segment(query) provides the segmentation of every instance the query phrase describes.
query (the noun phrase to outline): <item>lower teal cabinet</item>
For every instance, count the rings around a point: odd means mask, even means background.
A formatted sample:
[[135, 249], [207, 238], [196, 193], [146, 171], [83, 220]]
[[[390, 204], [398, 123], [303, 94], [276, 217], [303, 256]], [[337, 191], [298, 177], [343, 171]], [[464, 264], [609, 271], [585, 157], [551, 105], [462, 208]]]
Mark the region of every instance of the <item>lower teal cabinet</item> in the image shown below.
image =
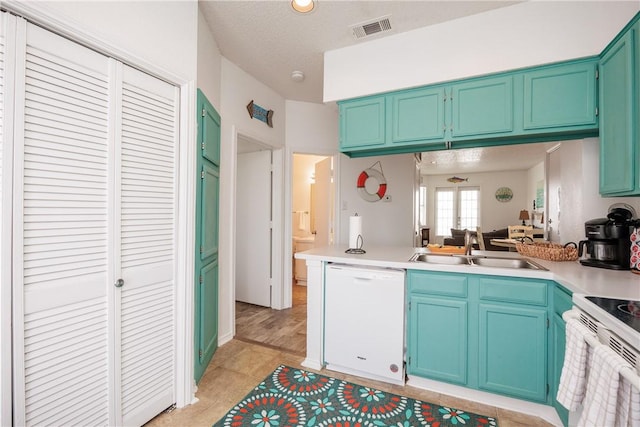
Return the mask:
[[548, 398], [549, 386], [549, 312], [551, 308], [553, 282], [537, 279], [409, 270], [407, 274], [408, 284], [407, 371], [409, 375], [414, 375], [540, 403], [551, 404]]
[[566, 341], [565, 323], [562, 317], [562, 313], [571, 309], [572, 304], [571, 300], [572, 296], [571, 292], [556, 283], [554, 290], [554, 296], [553, 300], [554, 312], [552, 319], [551, 370], [551, 401], [564, 425], [568, 426], [568, 410], [561, 405], [556, 399], [561, 374], [564, 361]]
[[547, 376], [546, 371], [547, 349], [547, 311], [545, 307], [540, 308], [536, 307], [480, 303], [479, 311], [479, 388], [485, 390], [538, 402], [545, 402], [547, 395]]
[[409, 373], [462, 385], [467, 385], [467, 356], [468, 352], [467, 333], [468, 316], [467, 301], [463, 299], [424, 296], [410, 296], [410, 336], [409, 341], [414, 344], [409, 347]]

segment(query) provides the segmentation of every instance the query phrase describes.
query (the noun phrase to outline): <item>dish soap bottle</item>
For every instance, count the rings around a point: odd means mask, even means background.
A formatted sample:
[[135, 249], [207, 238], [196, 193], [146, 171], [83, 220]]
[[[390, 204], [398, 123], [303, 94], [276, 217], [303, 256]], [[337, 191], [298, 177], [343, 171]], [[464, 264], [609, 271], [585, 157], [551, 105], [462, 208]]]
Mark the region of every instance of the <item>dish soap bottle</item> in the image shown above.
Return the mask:
[[640, 218], [632, 222], [632, 226], [633, 228], [630, 234], [630, 271], [637, 274], [640, 274]]

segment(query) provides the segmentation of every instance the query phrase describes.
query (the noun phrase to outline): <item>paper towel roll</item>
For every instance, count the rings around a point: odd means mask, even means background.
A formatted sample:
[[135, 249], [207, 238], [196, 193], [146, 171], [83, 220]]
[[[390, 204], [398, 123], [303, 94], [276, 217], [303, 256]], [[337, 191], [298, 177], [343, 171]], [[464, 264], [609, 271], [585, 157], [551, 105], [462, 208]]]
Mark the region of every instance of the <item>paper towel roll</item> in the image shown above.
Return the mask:
[[358, 238], [362, 233], [362, 217], [356, 215], [350, 217], [349, 226], [349, 248], [353, 249], [356, 248], [360, 248], [362, 245], [362, 241], [358, 242]]

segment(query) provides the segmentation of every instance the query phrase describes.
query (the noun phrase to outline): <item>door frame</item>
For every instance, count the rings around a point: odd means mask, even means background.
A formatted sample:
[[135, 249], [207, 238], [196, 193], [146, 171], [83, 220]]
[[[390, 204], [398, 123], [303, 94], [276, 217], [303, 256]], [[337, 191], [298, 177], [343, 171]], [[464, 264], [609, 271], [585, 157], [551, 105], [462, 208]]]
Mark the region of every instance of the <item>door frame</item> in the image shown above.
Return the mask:
[[[231, 129], [233, 143], [231, 148], [233, 161], [232, 170], [232, 185], [228, 186], [230, 193], [228, 198], [230, 211], [229, 220], [232, 235], [228, 243], [226, 259], [226, 267], [230, 269], [230, 274], [228, 280], [230, 310], [229, 314], [233, 330], [232, 337], [219, 337], [221, 343], [228, 341], [236, 334], [235, 321], [235, 291], [236, 271], [235, 262], [237, 227], [236, 209], [237, 175], [238, 140], [241, 138], [270, 149], [272, 153], [272, 233], [271, 249], [272, 255], [271, 264], [272, 276], [271, 280], [272, 286], [271, 308], [282, 309], [282, 298], [283, 268], [282, 264], [283, 242], [283, 212], [284, 196], [283, 187], [284, 173], [283, 168], [284, 158], [284, 148], [273, 146], [260, 137], [232, 124]], [[221, 249], [221, 256], [225, 249]]]
[[[324, 156], [333, 158], [334, 196], [335, 201], [333, 216], [334, 244], [338, 244], [339, 240], [340, 220], [340, 202], [341, 198], [340, 189], [340, 157], [335, 151], [319, 149], [312, 151], [287, 147], [286, 150], [286, 160], [285, 169], [286, 175], [284, 192], [289, 196], [285, 199], [283, 216], [284, 224], [288, 224], [284, 229], [284, 242], [292, 242], [293, 237], [292, 222], [293, 217], [292, 206], [292, 187], [294, 154]], [[293, 280], [293, 249], [291, 243], [283, 246], [283, 281], [281, 284], [281, 306], [283, 309], [292, 307], [292, 286], [286, 286], [291, 284]]]

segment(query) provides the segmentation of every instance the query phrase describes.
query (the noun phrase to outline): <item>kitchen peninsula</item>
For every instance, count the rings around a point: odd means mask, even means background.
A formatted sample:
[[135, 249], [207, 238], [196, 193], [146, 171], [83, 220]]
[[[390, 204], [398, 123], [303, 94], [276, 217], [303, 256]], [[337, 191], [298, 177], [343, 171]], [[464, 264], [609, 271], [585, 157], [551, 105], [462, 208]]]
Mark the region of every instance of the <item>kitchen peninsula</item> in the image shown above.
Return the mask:
[[[588, 295], [628, 300], [640, 300], [640, 276], [626, 271], [616, 271], [583, 266], [578, 262], [554, 262], [537, 259], [531, 260], [545, 269], [521, 269], [488, 267], [477, 265], [450, 265], [409, 261], [415, 253], [425, 249], [406, 247], [369, 247], [363, 255], [346, 254], [344, 246], [318, 248], [295, 255], [306, 260], [308, 269], [307, 314], [307, 354], [303, 365], [316, 369], [324, 368], [324, 313], [333, 309], [325, 305], [325, 267], [332, 263], [368, 268], [387, 268], [405, 271], [405, 288], [397, 290], [405, 293], [405, 316], [407, 384], [539, 416], [559, 426], [561, 421], [553, 408], [555, 392], [564, 354], [564, 324], [557, 326], [556, 319], [573, 304], [589, 310], [577, 301]], [[589, 314], [633, 346], [639, 347], [640, 333], [611, 316], [602, 313], [595, 307]], [[506, 258], [522, 258], [518, 253], [509, 252], [473, 251], [473, 255]], [[385, 302], [381, 302], [380, 315], [385, 316]], [[562, 334], [561, 344], [556, 345]]]

